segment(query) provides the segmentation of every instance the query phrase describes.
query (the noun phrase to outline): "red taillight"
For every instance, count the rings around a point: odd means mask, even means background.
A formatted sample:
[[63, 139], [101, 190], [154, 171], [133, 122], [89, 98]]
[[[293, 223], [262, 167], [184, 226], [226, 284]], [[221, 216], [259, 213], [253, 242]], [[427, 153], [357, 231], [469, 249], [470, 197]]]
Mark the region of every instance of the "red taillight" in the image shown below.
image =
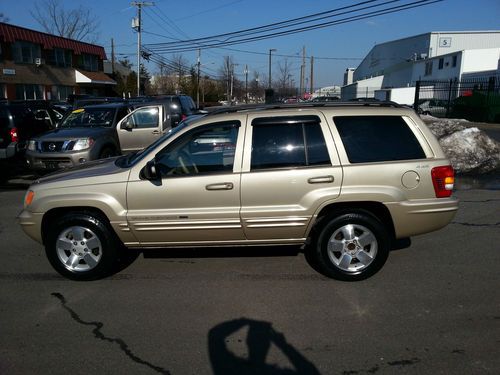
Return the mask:
[[186, 119], [187, 117], [184, 113], [183, 115], [182, 113], [181, 118], [182, 121]]
[[18, 139], [17, 128], [11, 128], [9, 134], [10, 132], [11, 142], [18, 142]]
[[431, 172], [435, 193], [437, 198], [449, 197], [451, 196], [454, 184], [454, 171], [451, 165], [446, 166], [441, 166], [433, 168]]

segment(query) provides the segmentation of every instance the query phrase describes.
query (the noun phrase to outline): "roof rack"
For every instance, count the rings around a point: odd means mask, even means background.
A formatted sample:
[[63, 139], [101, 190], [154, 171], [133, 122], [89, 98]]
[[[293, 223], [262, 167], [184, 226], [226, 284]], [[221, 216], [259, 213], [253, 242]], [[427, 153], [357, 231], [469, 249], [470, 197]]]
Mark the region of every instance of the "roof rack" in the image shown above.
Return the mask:
[[384, 107], [405, 108], [397, 103], [390, 101], [336, 101], [334, 102], [307, 102], [288, 104], [281, 103], [265, 104], [250, 104], [213, 108], [215, 109], [206, 108], [209, 116], [226, 113], [233, 113], [254, 110], [262, 111], [278, 109], [287, 109], [310, 108], [319, 108], [342, 107]]

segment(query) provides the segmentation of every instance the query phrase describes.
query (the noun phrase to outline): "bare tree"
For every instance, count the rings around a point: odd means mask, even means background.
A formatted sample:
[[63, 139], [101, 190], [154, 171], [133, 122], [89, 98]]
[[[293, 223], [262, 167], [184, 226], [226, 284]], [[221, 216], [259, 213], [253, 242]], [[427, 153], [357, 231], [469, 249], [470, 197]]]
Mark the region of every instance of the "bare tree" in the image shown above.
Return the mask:
[[253, 71], [253, 76], [250, 81], [249, 85], [249, 89], [251, 100], [258, 103], [264, 96], [264, 86], [261, 82], [266, 82], [265, 76], [264, 78], [263, 75], [256, 71]]
[[190, 69], [189, 65], [186, 59], [180, 54], [174, 54], [170, 65], [172, 70], [172, 73], [177, 76], [176, 93], [180, 93], [184, 88], [185, 78], [189, 69]]
[[235, 64], [232, 56], [223, 56], [223, 65], [220, 67], [219, 72], [221, 78], [221, 82], [223, 82], [226, 88], [226, 100], [231, 103], [232, 99], [232, 91], [234, 84], [235, 79], [234, 76], [234, 68]]
[[276, 86], [278, 87], [279, 94], [283, 97], [288, 96], [294, 91], [291, 87], [291, 78], [293, 75], [291, 74], [292, 70], [292, 64], [288, 62], [285, 58], [283, 63], [279, 62], [278, 65], [279, 69], [279, 73]]
[[96, 31], [99, 26], [99, 22], [94, 14], [92, 14], [90, 9], [82, 6], [75, 9], [66, 9], [61, 0], [40, 0], [34, 3], [34, 10], [30, 11], [31, 16], [41, 25], [46, 32], [68, 38], [83, 41], [94, 43], [98, 40]]

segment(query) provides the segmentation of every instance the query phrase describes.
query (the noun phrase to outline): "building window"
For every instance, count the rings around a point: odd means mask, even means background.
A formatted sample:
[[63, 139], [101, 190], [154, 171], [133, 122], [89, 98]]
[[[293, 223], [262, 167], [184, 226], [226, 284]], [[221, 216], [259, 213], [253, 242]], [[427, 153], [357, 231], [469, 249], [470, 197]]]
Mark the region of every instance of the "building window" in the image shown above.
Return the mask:
[[457, 55], [454, 55], [452, 59], [452, 67], [456, 67], [457, 65]]
[[34, 64], [36, 59], [41, 57], [40, 45], [35, 44], [28, 42], [21, 41], [17, 41], [12, 44], [13, 55], [15, 63], [30, 63]]
[[444, 58], [440, 58], [439, 60], [438, 67], [439, 70], [442, 70], [444, 66]]
[[81, 57], [81, 65], [80, 65], [83, 70], [90, 71], [98, 71], [98, 58], [96, 55], [82, 54]]
[[427, 62], [426, 61], [425, 68], [425, 76], [433, 75], [432, 74], [433, 62], [431, 61]]
[[63, 101], [67, 100], [68, 96], [74, 92], [73, 87], [69, 86], [52, 86], [52, 91], [51, 89], [52, 95], [52, 99], [54, 100], [58, 100]]
[[44, 98], [43, 92], [43, 88], [41, 85], [29, 84], [17, 84], [16, 87], [16, 99], [23, 100], [45, 99]]
[[54, 48], [53, 50], [49, 52], [48, 59], [50, 64], [53, 65], [61, 67], [71, 67], [72, 65], [72, 58], [71, 51], [63, 49], [58, 48]]

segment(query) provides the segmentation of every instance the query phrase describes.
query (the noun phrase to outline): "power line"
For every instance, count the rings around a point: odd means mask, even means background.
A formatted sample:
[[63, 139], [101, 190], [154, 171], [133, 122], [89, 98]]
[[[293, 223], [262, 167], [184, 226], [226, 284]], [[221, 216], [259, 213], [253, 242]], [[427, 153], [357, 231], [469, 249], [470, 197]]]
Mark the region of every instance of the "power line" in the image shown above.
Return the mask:
[[[338, 8], [314, 14], [293, 19], [256, 27], [245, 29], [238, 31], [214, 35], [212, 36], [198, 38], [182, 41], [179, 43], [192, 43], [196, 41], [202, 42], [200, 41], [216, 40], [223, 37], [230, 37], [250, 35], [250, 33], [260, 33], [271, 30], [279, 29], [290, 26], [286, 24], [297, 25], [293, 22], [302, 21], [300, 22], [305, 23], [313, 21], [315, 17], [322, 16], [333, 13], [338, 12], [336, 11], [357, 7], [364, 4], [377, 2], [381, 0], [368, 0], [352, 5]], [[312, 18], [312, 20], [304, 21], [304, 20]], [[163, 43], [164, 45], [168, 45], [170, 43]], [[393, 1], [400, 1], [398, 0], [390, 0]], [[373, 8], [376, 5], [372, 5]], [[327, 17], [331, 17], [331, 15]]]
[[[172, 46], [172, 43], [164, 43], [148, 44], [148, 48], [160, 52], [185, 52], [200, 48], [220, 48], [220, 47], [251, 42], [266, 39], [298, 33], [343, 24], [374, 17], [386, 14], [395, 13], [410, 9], [424, 6], [443, 1], [444, 0], [420, 0], [404, 4], [355, 15], [330, 21], [287, 30], [249, 37], [236, 40], [222, 42], [220, 41], [213, 41], [207, 42], [200, 47], [198, 42], [201, 38], [191, 40], [186, 42], [197, 43], [196, 48], [194, 45]], [[399, 0], [392, 0], [375, 6], [385, 5]], [[358, 12], [358, 10], [352, 10], [348, 13]], [[254, 33], [261, 34], [261, 30]], [[371, 8], [376, 7], [372, 4]]]

